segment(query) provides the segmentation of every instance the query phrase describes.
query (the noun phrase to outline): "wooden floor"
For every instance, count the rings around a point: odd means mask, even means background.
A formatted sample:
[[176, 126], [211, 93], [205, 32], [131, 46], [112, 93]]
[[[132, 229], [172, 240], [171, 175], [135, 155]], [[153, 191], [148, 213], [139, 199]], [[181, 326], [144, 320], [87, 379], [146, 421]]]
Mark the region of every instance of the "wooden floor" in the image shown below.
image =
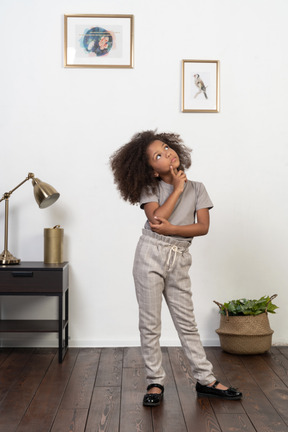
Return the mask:
[[7, 432], [135, 432], [226, 432], [231, 431], [288, 432], [288, 347], [273, 347], [269, 353], [257, 356], [237, 356], [226, 354], [219, 348], [206, 348], [208, 358], [212, 361], [217, 378], [224, 383], [239, 387], [244, 395], [243, 401], [222, 401], [218, 399], [198, 398], [195, 392], [195, 381], [190, 372], [187, 361], [181, 348], [163, 348], [163, 360], [167, 375], [164, 401], [160, 407], [151, 409], [142, 406], [143, 393], [146, 386], [140, 348], [69, 349], [63, 363], [59, 365], [56, 349], [0, 349], [0, 432]]

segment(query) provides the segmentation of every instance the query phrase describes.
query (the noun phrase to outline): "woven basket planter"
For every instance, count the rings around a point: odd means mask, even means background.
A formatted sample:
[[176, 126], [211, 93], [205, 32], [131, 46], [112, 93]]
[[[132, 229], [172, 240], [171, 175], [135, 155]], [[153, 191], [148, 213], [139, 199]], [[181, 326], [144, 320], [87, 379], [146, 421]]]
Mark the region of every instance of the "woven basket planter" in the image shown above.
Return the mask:
[[216, 331], [219, 336], [222, 349], [227, 352], [234, 354], [260, 354], [269, 350], [271, 346], [273, 330], [271, 330], [268, 318], [268, 312], [254, 316], [250, 315], [246, 316], [227, 316], [221, 315], [220, 322], [220, 328], [216, 330]]

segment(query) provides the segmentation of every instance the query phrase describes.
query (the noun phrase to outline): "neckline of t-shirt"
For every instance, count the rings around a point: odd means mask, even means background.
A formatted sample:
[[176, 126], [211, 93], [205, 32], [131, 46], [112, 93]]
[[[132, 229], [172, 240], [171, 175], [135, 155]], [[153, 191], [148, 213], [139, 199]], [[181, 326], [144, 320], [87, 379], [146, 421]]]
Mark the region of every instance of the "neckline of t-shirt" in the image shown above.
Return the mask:
[[163, 186], [170, 189], [171, 188], [173, 188], [173, 185], [165, 182], [161, 179], [160, 182]]
[[[164, 187], [170, 190], [171, 189], [173, 189], [173, 185], [165, 182], [161, 179], [160, 182]], [[188, 181], [187, 181], [184, 186], [184, 190], [185, 189]]]

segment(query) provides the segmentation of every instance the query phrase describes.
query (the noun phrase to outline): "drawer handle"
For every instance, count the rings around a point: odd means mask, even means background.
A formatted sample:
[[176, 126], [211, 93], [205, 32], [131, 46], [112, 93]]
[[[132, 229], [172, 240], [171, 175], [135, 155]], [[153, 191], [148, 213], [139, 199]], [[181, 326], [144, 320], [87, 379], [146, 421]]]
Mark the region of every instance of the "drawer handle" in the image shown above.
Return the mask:
[[12, 271], [12, 276], [15, 277], [33, 277], [33, 273], [32, 271], [30, 272], [13, 271]]

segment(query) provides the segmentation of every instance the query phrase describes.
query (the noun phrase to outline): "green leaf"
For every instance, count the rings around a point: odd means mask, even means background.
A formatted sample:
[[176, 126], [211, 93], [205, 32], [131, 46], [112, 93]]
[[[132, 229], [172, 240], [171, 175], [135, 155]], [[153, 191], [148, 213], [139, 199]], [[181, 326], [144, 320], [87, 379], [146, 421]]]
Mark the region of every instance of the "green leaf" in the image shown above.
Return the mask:
[[257, 300], [246, 299], [244, 298], [236, 300], [232, 300], [223, 304], [220, 310], [220, 314], [226, 315], [226, 309], [231, 317], [232, 316], [256, 315], [263, 313], [267, 310], [267, 312], [271, 313], [275, 313], [275, 309], [279, 307], [272, 303], [269, 296], [264, 296]]

